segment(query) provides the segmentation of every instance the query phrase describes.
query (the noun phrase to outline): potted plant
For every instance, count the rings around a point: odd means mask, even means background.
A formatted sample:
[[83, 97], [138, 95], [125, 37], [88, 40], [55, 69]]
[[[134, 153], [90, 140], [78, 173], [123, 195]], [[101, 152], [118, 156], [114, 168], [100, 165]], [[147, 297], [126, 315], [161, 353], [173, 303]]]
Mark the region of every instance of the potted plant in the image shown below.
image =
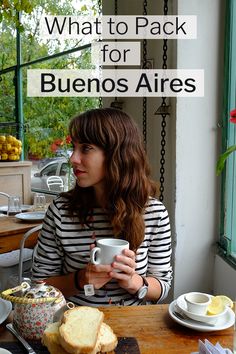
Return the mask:
[[[233, 146], [228, 147], [226, 151], [222, 154], [220, 156], [217, 163], [217, 169], [216, 167], [217, 173], [218, 176], [222, 171], [224, 167], [226, 160], [232, 152], [236, 151], [236, 145], [231, 145]], [[234, 124], [236, 124], [236, 109], [235, 109], [230, 112], [230, 122]]]

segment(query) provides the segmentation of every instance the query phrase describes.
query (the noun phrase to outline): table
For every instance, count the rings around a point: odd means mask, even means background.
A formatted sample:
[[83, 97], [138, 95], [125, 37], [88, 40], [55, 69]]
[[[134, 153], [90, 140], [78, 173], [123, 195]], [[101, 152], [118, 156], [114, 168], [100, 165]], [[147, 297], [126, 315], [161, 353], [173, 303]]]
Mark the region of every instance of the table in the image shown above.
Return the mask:
[[[206, 338], [215, 344], [218, 340], [223, 347], [233, 348], [233, 335], [234, 331], [233, 326], [230, 328], [222, 331], [204, 332], [199, 332], [191, 330], [176, 323], [168, 316], [168, 304], [164, 304], [160, 305], [135, 306], [125, 307], [113, 307], [99, 308], [105, 313], [105, 322], [110, 325], [118, 337], [135, 337], [138, 341], [140, 352], [142, 354], [190, 354], [190, 353], [198, 350], [198, 338], [203, 340]], [[4, 324], [0, 325], [0, 341], [9, 341], [14, 340], [13, 336], [5, 329]]]
[[[35, 226], [40, 224], [43, 221], [33, 222], [24, 222], [14, 217], [2, 216], [4, 217], [0, 217], [0, 254], [15, 250], [20, 248], [20, 242], [24, 234], [29, 230]], [[36, 243], [38, 232], [35, 232], [26, 242], [24, 247], [33, 248]]]

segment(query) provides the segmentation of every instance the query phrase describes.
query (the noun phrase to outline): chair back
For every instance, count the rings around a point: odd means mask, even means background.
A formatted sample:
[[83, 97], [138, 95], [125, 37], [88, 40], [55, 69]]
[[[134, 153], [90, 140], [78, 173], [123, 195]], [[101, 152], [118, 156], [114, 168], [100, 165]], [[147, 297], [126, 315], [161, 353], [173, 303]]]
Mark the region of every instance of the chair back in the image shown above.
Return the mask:
[[57, 190], [63, 191], [64, 187], [64, 183], [63, 179], [59, 176], [49, 176], [47, 179], [46, 184], [47, 182], [47, 186], [50, 191], [56, 191], [54, 190], [58, 191]]
[[42, 224], [40, 224], [27, 231], [23, 236], [21, 240], [20, 246], [19, 261], [18, 279], [18, 283], [21, 284], [23, 279], [23, 253], [25, 242], [28, 238], [36, 232], [42, 229]]
[[10, 195], [4, 192], [0, 192], [0, 195], [2, 195], [8, 198], [10, 197]]

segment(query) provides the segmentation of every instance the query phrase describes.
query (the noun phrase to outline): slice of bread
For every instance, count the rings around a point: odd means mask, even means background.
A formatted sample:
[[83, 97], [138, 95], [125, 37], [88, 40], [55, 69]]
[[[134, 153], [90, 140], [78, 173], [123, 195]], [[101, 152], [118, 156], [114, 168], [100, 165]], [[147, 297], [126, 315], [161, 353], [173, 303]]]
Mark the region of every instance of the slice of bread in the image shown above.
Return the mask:
[[50, 354], [68, 354], [61, 346], [59, 343], [59, 332], [60, 322], [56, 322], [48, 324], [43, 334], [42, 339], [42, 344], [47, 347]]
[[108, 352], [113, 351], [116, 347], [118, 343], [117, 337], [113, 331], [110, 326], [103, 322], [99, 333], [98, 343], [99, 351], [102, 352]]
[[[110, 326], [103, 322], [101, 326], [97, 342], [95, 348], [88, 354], [95, 354], [101, 352], [110, 352], [114, 350], [117, 345], [118, 341], [116, 336], [110, 327]], [[48, 325], [44, 332], [42, 339], [42, 344], [46, 346], [51, 354], [68, 354], [68, 352], [64, 350], [60, 344], [59, 339], [59, 331], [60, 323], [56, 322]]]
[[104, 314], [96, 308], [89, 307], [85, 306], [81, 306], [69, 310], [64, 313], [61, 326], [59, 328], [59, 341], [62, 347], [68, 352], [72, 354], [89, 353], [93, 351], [96, 345], [100, 328], [103, 322]]
[[[48, 325], [43, 334], [42, 340], [42, 344], [47, 347], [50, 353], [51, 354], [70, 354], [60, 345], [59, 336], [60, 336], [59, 332], [59, 328], [61, 324], [60, 322], [55, 322]], [[91, 354], [95, 354], [99, 352], [101, 346], [96, 344], [95, 348], [90, 352], [88, 353]]]

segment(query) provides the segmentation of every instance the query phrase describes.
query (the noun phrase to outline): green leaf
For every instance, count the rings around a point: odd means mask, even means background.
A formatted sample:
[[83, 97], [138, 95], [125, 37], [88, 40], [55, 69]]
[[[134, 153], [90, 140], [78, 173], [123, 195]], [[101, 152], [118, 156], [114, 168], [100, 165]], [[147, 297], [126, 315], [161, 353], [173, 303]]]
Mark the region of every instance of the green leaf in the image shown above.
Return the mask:
[[217, 176], [221, 173], [224, 167], [226, 160], [232, 152], [236, 151], [236, 145], [234, 145], [230, 147], [226, 150], [226, 152], [222, 154], [219, 158], [217, 162], [216, 171]]
[[84, 5], [81, 7], [81, 11], [87, 11], [87, 7], [88, 6]]

